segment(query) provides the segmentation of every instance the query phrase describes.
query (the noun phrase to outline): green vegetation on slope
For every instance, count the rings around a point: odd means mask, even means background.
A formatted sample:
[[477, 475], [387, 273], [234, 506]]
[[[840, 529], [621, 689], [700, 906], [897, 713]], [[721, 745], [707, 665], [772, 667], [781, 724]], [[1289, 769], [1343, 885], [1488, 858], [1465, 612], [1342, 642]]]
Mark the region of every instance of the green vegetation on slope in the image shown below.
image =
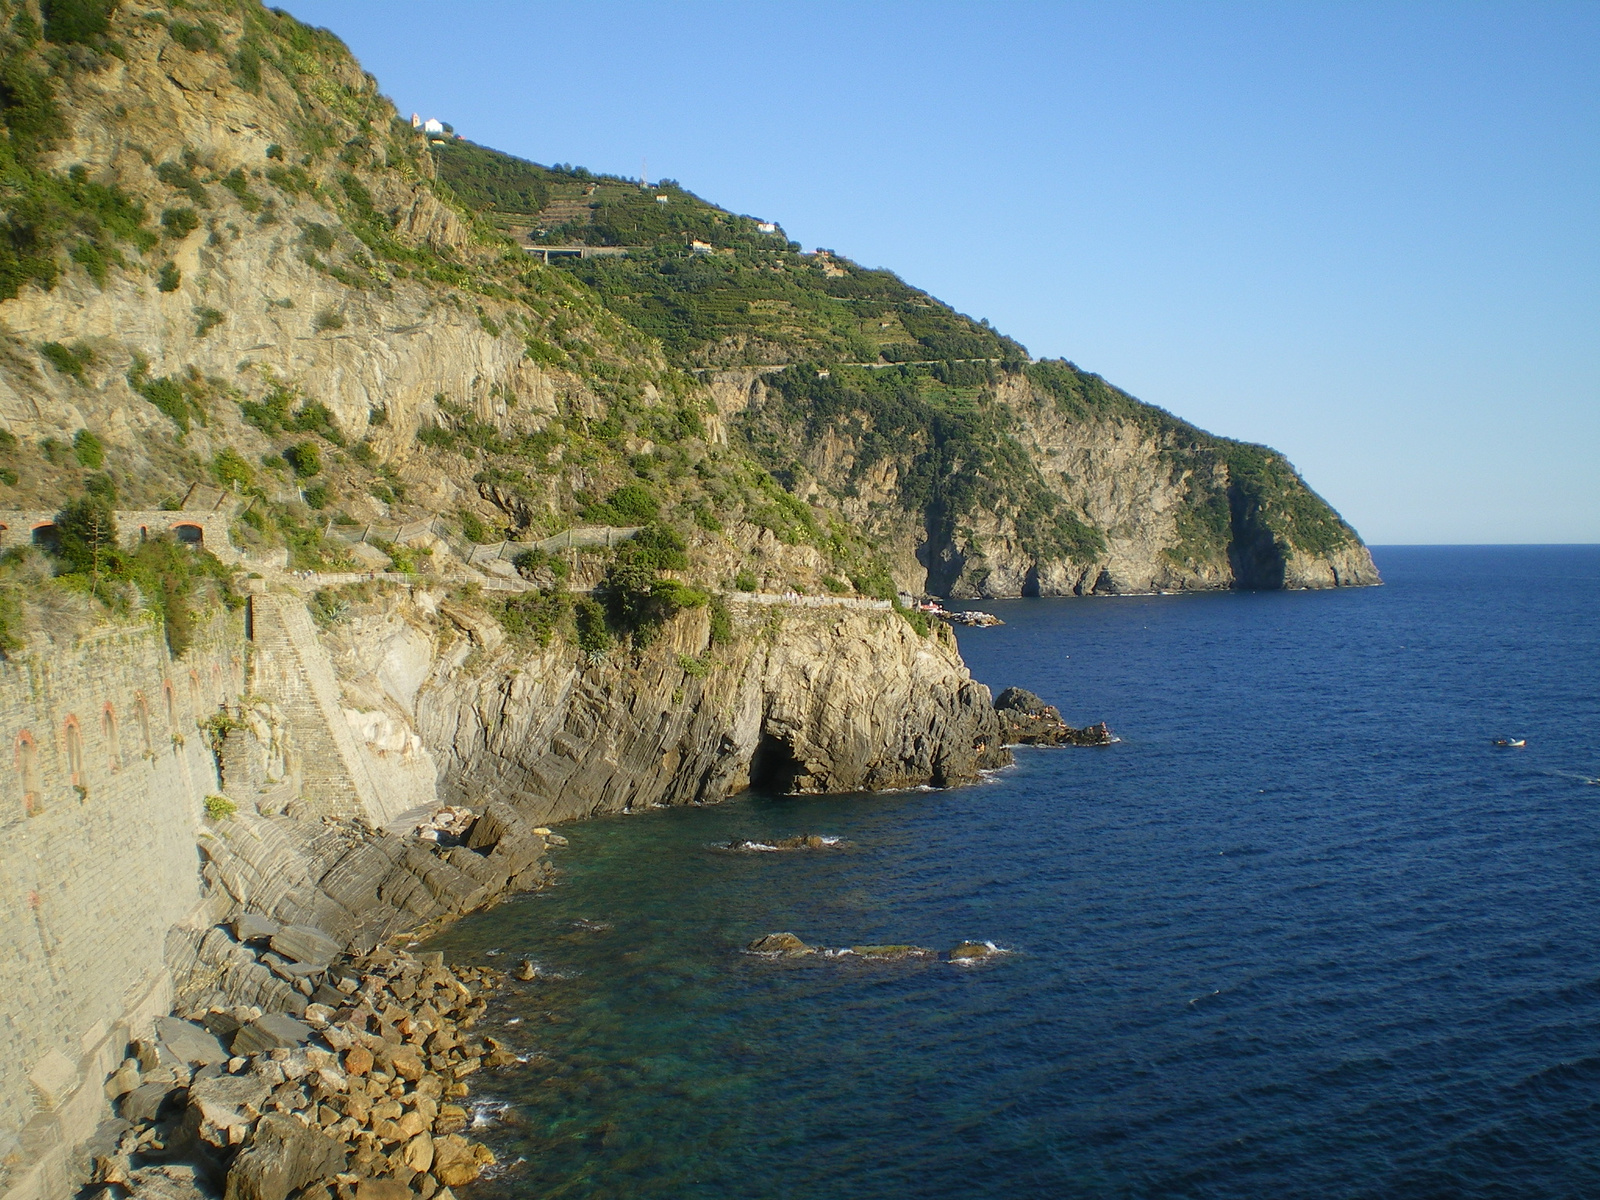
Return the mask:
[[[908, 286], [891, 272], [870, 270], [825, 252], [805, 256], [777, 233], [763, 232], [755, 219], [723, 211], [668, 181], [644, 190], [637, 182], [568, 168], [545, 168], [464, 141], [433, 147], [437, 167], [461, 200], [525, 244], [627, 247], [626, 256], [556, 258], [551, 261], [590, 287], [608, 310], [661, 343], [670, 360], [688, 367], [797, 364], [767, 379], [769, 405], [740, 419], [746, 442], [779, 481], [792, 488], [800, 476], [799, 463], [824, 435], [842, 435], [854, 447], [849, 485], [886, 456], [898, 460], [901, 508], [918, 516], [930, 540], [965, 554], [983, 551], [962, 525], [980, 511], [1011, 518], [1023, 549], [1040, 559], [1086, 560], [1105, 550], [1105, 538], [1039, 469], [1010, 429], [1011, 413], [995, 399], [998, 383], [1022, 377], [1069, 421], [1131, 424], [1157, 439], [1174, 475], [1188, 475], [1187, 506], [1177, 514], [1177, 542], [1164, 553], [1177, 566], [1225, 563], [1235, 504], [1247, 504], [1276, 535], [1306, 554], [1324, 553], [1355, 540], [1354, 535], [1274, 451], [1212, 436], [1066, 362], [1029, 362], [1023, 347]], [[1227, 471], [1228, 489], [1217, 483], [1219, 464]]]
[[[1025, 360], [1024, 348], [908, 285], [889, 271], [865, 269], [833, 255], [806, 255], [776, 232], [763, 232], [756, 218], [728, 213], [667, 181], [642, 190], [636, 181], [542, 167], [466, 142], [451, 141], [433, 148], [439, 172], [462, 201], [533, 245], [581, 244], [630, 248], [627, 256], [552, 260], [594, 289], [606, 306], [633, 326], [658, 339], [673, 360], [687, 366], [767, 364], [808, 360], [869, 363], [960, 359]], [[543, 206], [550, 205], [556, 218], [541, 218]]]
[[[380, 403], [366, 428], [340, 428], [307, 380], [281, 380], [260, 367], [150, 365], [105, 343], [34, 346], [52, 384], [92, 394], [122, 382], [168, 418], [157, 435], [168, 474], [205, 470], [249, 502], [236, 535], [248, 547], [287, 546], [293, 566], [334, 566], [344, 553], [323, 533], [331, 523], [441, 516], [470, 541], [533, 540], [583, 522], [655, 526], [686, 543], [690, 577], [742, 586], [793, 586], [788, 568], [759, 561], [752, 524], [783, 546], [814, 546], [822, 562], [806, 585], [840, 593], [893, 594], [884, 556], [920, 535], [947, 563], [982, 560], [981, 523], [1039, 560], [1093, 561], [1108, 545], [1067, 475], [1042, 475], [1018, 397], [1053, 406], [1069, 423], [1124, 422], [1150, 434], [1189, 493], [1168, 558], [1178, 566], [1225, 559], [1239, 510], [1302, 550], [1333, 548], [1353, 536], [1272, 451], [1213, 438], [1065, 363], [1030, 363], [1023, 347], [884, 272], [826, 253], [804, 254], [776, 228], [713, 206], [668, 180], [650, 187], [568, 166], [544, 167], [455, 139], [432, 144], [399, 118], [335, 36], [247, 0], [186, 0], [136, 12], [104, 0], [51, 0], [33, 22], [24, 6], [0, 3], [0, 296], [80, 268], [98, 284], [125, 270], [157, 295], [196, 285], [170, 260], [196, 235], [218, 256], [238, 237], [281, 238], [293, 259], [349, 292], [295, 314], [304, 335], [330, 344], [356, 335], [390, 289], [420, 289], [547, 373], [557, 410], [516, 411], [519, 396], [503, 376], [485, 395], [437, 396], [415, 442], [395, 450]], [[119, 59], [181, 62], [187, 53], [241, 104], [259, 103], [275, 139], [253, 166], [181, 146], [115, 175], [41, 166], [68, 139], [72, 98], [103, 92]], [[606, 575], [606, 604], [566, 611], [553, 597], [505, 619], [534, 642], [561, 626], [594, 648], [596, 619], [613, 634], [647, 638], [660, 613], [695, 597], [628, 549], [588, 576]], [[765, 385], [722, 443], [705, 368], [763, 366]], [[191, 329], [213, 347], [227, 340], [238, 316], [196, 303]], [[435, 512], [419, 510], [418, 465], [464, 486]], [[528, 250], [576, 245], [627, 249], [626, 255], [542, 260]], [[860, 504], [855, 488], [881, 463], [893, 495]], [[110, 468], [136, 488], [154, 487], [110, 447]], [[76, 451], [48, 439], [40, 452], [57, 473]], [[843, 445], [842, 478], [818, 466]], [[392, 546], [396, 564], [418, 567], [417, 555]], [[16, 485], [10, 449], [0, 483]]]
[[436, 148], [439, 178], [445, 181], [462, 203], [477, 211], [500, 211], [516, 214], [538, 214], [548, 202], [551, 194], [550, 180], [554, 172], [513, 156], [486, 149], [470, 142], [458, 141]]
[[16, 10], [0, 31], [0, 121], [5, 129], [0, 141], [0, 299], [13, 298], [26, 283], [52, 288], [61, 273], [60, 253], [64, 250], [102, 285], [111, 266], [124, 264], [123, 246], [142, 252], [156, 245], [157, 235], [147, 227], [147, 211], [117, 187], [91, 180], [81, 166], [62, 175], [43, 168], [43, 159], [71, 130], [59, 102], [56, 78], [99, 62], [109, 4], [48, 5], [43, 32], [25, 8]]
[[[743, 416], [749, 441], [776, 461], [795, 432], [806, 449], [826, 434], [843, 435], [854, 448], [848, 483], [853, 486], [887, 456], [904, 460], [898, 497], [905, 510], [919, 515], [931, 540], [941, 545], [972, 538], [961, 533], [964, 521], [980, 511], [1013, 518], [1025, 551], [1039, 559], [1088, 559], [1105, 548], [1102, 534], [1088, 526], [1044, 481], [1035, 465], [1009, 431], [1010, 411], [993, 398], [998, 369], [987, 363], [956, 362], [931, 366], [903, 366], [880, 368], [836, 367], [823, 374], [813, 367], [792, 367], [768, 378], [769, 389], [780, 402]], [[781, 461], [769, 463], [780, 481], [795, 468]]]

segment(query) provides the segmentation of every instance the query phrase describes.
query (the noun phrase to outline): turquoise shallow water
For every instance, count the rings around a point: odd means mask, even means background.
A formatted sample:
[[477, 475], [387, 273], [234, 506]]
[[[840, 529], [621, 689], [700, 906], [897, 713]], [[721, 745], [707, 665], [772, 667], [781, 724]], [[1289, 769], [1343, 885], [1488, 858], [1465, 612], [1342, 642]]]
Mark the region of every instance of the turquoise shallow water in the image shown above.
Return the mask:
[[[527, 1067], [484, 1078], [474, 1098], [499, 1102], [481, 1132], [511, 1167], [478, 1191], [494, 1197], [1577, 1196], [1600, 1194], [1600, 920], [1600, 586], [1600, 548], [1389, 549], [1376, 552], [1389, 586], [1356, 592], [1013, 602], [991, 605], [1009, 624], [960, 634], [973, 673], [994, 687], [1021, 683], [1056, 701], [1076, 724], [1106, 718], [1125, 741], [1107, 750], [1019, 751], [1017, 766], [977, 788], [868, 797], [760, 799], [569, 825], [559, 886], [466, 920], [433, 943], [458, 959], [506, 966], [530, 954], [545, 977], [508, 988], [487, 1029], [534, 1057]], [[905, 940], [946, 949], [961, 938], [989, 939], [1014, 952], [985, 967], [753, 959], [738, 951], [751, 937], [785, 928], [823, 945]], [[801, 832], [842, 836], [849, 847], [787, 854], [723, 854], [711, 843]], [[1505, 734], [1529, 738], [1523, 752], [1491, 748]]]

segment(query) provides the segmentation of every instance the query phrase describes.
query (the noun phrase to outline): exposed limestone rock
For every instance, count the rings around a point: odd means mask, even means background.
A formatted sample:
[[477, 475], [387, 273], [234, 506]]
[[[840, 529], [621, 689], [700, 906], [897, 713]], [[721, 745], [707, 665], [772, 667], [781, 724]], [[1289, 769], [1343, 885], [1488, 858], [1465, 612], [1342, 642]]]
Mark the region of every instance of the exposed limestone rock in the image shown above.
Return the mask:
[[304, 1044], [310, 1037], [312, 1032], [309, 1026], [284, 1013], [268, 1013], [240, 1029], [234, 1036], [231, 1046], [234, 1055], [248, 1055], [271, 1049], [286, 1048]]
[[888, 961], [902, 961], [910, 959], [929, 959], [938, 957], [936, 952], [930, 949], [907, 944], [888, 944], [884, 945], [863, 945], [849, 947], [847, 952], [855, 956], [871, 960]]
[[202, 1188], [198, 1171], [191, 1165], [158, 1165], [141, 1168], [132, 1172], [127, 1186], [130, 1200], [208, 1200], [207, 1192]]
[[719, 844], [714, 848], [736, 852], [763, 853], [803, 850], [814, 850], [846, 847], [850, 844], [841, 838], [811, 834], [807, 835], [797, 835], [768, 842], [764, 842], [741, 839]]
[[[1354, 532], [1342, 527], [1342, 545], [1309, 551], [1296, 546], [1280, 513], [1263, 513], [1217, 452], [1190, 453], [1191, 444], [1213, 438], [1169, 421], [1144, 421], [1064, 409], [1021, 374], [1002, 374], [990, 387], [1017, 441], [1044, 484], [1103, 537], [1104, 549], [1064, 558], [1035, 555], [1013, 512], [977, 509], [962, 516], [959, 529], [931, 535], [924, 523], [904, 521], [901, 490], [913, 444], [891, 455], [837, 425], [803, 445], [790, 420], [762, 423], [770, 398], [761, 373], [744, 370], [713, 373], [709, 382], [723, 421], [748, 410], [766, 434], [793, 439], [786, 446], [816, 481], [844, 499], [840, 505], [852, 519], [879, 537], [903, 590], [965, 599], [1027, 596], [1073, 596], [1231, 589], [1316, 588], [1372, 585], [1381, 581], [1369, 553]], [[1215, 505], [1218, 530], [1196, 530], [1196, 520], [1210, 502]]]
[[[559, 645], [535, 657], [502, 652], [469, 672], [447, 648], [418, 700], [418, 718], [425, 740], [444, 765], [444, 790], [451, 797], [499, 795], [532, 820], [559, 820], [649, 806], [719, 801], [749, 785], [797, 793], [961, 784], [1006, 761], [987, 688], [971, 679], [947, 630], [923, 638], [892, 611], [855, 608], [772, 608], [736, 614], [736, 638], [712, 647], [705, 610], [682, 613], [650, 650], [631, 661], [621, 655], [591, 665]], [[681, 657], [704, 657], [711, 669], [694, 675], [680, 666]]]
[[953, 962], [979, 962], [995, 956], [1000, 952], [993, 944], [964, 941], [955, 946], [948, 954], [948, 959]]
[[220, 1076], [197, 1084], [190, 1088], [186, 1126], [193, 1136], [216, 1147], [236, 1146], [248, 1131], [271, 1090], [266, 1083], [252, 1076]]
[[328, 1179], [344, 1169], [346, 1155], [337, 1142], [289, 1117], [278, 1114], [267, 1114], [257, 1123], [250, 1146], [237, 1156], [227, 1175], [225, 1200], [285, 1200], [288, 1194], [316, 1180]]
[[[450, 1197], [449, 1188], [474, 1181], [495, 1158], [487, 1148], [462, 1136], [470, 1117], [457, 1101], [469, 1094], [466, 1079], [480, 1070], [513, 1069], [523, 1060], [505, 1043], [471, 1033], [499, 977], [480, 969], [449, 970], [438, 953], [415, 956], [382, 948], [364, 957], [336, 962], [331, 973], [354, 983], [337, 1010], [312, 1004], [313, 1030], [274, 1013], [245, 1023], [239, 1036], [260, 1028], [278, 1028], [287, 1044], [251, 1050], [229, 1061], [226, 1075], [197, 1074], [189, 1086], [147, 1083], [124, 1095], [122, 1119], [106, 1126], [90, 1151], [95, 1183], [120, 1185], [154, 1200], [191, 1200], [185, 1188], [195, 1166], [225, 1181], [225, 1200], [285, 1200], [287, 1196], [331, 1198], [336, 1183], [341, 1196]], [[243, 1010], [212, 1009], [199, 1024], [177, 1022], [192, 1030], [235, 1021]], [[159, 1120], [172, 1101], [188, 1103], [177, 1122]], [[162, 1158], [161, 1174], [151, 1175], [150, 1157]]]
[[155, 1033], [161, 1044], [180, 1062], [193, 1066], [202, 1066], [226, 1061], [229, 1055], [215, 1036], [205, 1030], [190, 1023], [173, 1017], [161, 1017], [155, 1021]]

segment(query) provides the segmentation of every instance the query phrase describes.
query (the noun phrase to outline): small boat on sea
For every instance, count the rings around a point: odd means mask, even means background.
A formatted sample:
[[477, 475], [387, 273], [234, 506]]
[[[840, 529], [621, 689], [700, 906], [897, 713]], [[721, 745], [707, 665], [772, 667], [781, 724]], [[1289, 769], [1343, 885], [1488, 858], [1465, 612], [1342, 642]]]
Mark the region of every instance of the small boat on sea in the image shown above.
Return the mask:
[[1498, 747], [1509, 748], [1524, 748], [1526, 745], [1526, 738], [1510, 739], [1503, 739], [1494, 740], [1494, 745]]

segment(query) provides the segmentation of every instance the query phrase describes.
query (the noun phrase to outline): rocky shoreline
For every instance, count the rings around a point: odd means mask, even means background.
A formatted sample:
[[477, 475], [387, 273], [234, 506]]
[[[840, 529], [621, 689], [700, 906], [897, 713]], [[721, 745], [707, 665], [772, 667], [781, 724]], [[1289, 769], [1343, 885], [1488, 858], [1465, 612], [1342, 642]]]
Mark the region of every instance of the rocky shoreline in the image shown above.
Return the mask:
[[[177, 1014], [156, 1020], [152, 1036], [134, 1041], [104, 1089], [116, 1112], [85, 1148], [81, 1174], [95, 1200], [447, 1200], [495, 1164], [491, 1150], [467, 1138], [469, 1076], [513, 1069], [523, 1060], [497, 1040], [472, 1033], [505, 976], [487, 968], [447, 966], [439, 953], [410, 954], [397, 946], [507, 895], [548, 885], [551, 875], [546, 850], [567, 840], [500, 800], [481, 806], [443, 805], [420, 817], [405, 836], [357, 822], [324, 819], [320, 832], [299, 845], [275, 822], [239, 813], [217, 821], [202, 842], [220, 923], [189, 931], [168, 949], [180, 976]], [[981, 963], [1006, 952], [984, 942], [964, 942], [945, 953], [913, 945], [818, 947], [786, 932], [756, 939], [747, 952], [771, 957]], [[1077, 731], [1034, 694], [1009, 688], [993, 706], [1007, 745], [1104, 745], [1113, 740], [1103, 726]], [[816, 851], [848, 847], [838, 839], [802, 834], [768, 843], [732, 842], [710, 848], [736, 852]]]

